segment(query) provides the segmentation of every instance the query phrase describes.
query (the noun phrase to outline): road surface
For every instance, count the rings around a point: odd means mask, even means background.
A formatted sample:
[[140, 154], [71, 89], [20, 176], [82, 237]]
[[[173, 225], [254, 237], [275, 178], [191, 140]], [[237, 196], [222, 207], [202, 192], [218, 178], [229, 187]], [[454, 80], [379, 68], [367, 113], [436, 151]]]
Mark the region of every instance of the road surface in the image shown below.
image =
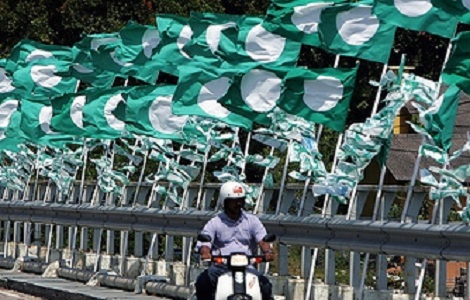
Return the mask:
[[2, 288], [0, 288], [0, 299], [5, 300], [43, 300], [44, 298], [37, 297], [25, 294], [20, 293], [15, 291]]

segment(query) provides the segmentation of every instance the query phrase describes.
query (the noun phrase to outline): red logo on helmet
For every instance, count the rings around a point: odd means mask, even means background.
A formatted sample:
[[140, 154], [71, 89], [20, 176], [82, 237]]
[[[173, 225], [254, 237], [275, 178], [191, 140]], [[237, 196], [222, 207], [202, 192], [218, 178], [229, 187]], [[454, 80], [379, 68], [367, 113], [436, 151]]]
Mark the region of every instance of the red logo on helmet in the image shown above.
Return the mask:
[[236, 186], [233, 188], [233, 192], [236, 193], [243, 193], [243, 188], [240, 186]]

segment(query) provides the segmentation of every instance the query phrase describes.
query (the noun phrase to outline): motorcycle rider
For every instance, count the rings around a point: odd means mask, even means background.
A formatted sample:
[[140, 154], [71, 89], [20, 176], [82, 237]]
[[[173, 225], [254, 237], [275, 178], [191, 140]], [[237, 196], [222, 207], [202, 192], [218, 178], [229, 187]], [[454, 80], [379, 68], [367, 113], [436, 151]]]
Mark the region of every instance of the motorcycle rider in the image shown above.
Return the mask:
[[[211, 252], [212, 248], [216, 249], [218, 255], [229, 255], [234, 252], [242, 252], [248, 255], [256, 255], [257, 245], [262, 250], [268, 262], [274, 260], [274, 255], [270, 244], [262, 240], [267, 234], [265, 227], [255, 215], [244, 212], [242, 209], [244, 207], [246, 195], [244, 188], [239, 182], [225, 182], [221, 187], [218, 200], [224, 211], [211, 219], [204, 227], [201, 233], [209, 235], [212, 242], [208, 243], [199, 241], [196, 245], [196, 249], [200, 254], [202, 260], [209, 260], [212, 254]], [[209, 268], [199, 275], [195, 283], [197, 299], [206, 300], [213, 299], [213, 293], [216, 289], [218, 277], [227, 272], [227, 266], [212, 264]], [[268, 279], [259, 272], [254, 267], [250, 266], [249, 271], [257, 275], [259, 280], [263, 300], [272, 300], [272, 286]]]

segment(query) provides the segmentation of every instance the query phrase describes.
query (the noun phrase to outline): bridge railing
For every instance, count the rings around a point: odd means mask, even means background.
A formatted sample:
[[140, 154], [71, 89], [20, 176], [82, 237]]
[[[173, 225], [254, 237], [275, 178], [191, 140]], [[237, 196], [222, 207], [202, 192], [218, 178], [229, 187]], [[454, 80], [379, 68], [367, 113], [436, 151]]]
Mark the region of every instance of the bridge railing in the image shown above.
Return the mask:
[[[35, 257], [45, 263], [66, 260], [70, 268], [83, 270], [96, 271], [104, 269], [115, 270], [118, 274], [131, 278], [144, 274], [154, 274], [162, 276], [181, 271], [191, 259], [194, 238], [208, 219], [216, 213], [219, 184], [206, 184], [203, 189], [201, 209], [195, 208], [199, 187], [196, 183], [189, 187], [181, 206], [152, 193], [150, 184], [130, 184], [123, 195], [112, 195], [101, 192], [93, 182], [86, 182], [82, 188], [77, 182], [69, 193], [58, 193], [55, 186], [49, 182], [32, 183], [25, 191], [17, 192], [1, 189], [0, 213], [4, 258]], [[401, 207], [405, 186], [385, 186], [379, 204], [379, 211], [384, 215], [376, 220], [372, 219], [376, 190], [376, 186], [358, 186], [355, 198], [346, 206], [331, 200], [326, 215], [321, 215], [322, 203], [308, 190], [305, 201], [300, 201], [304, 185], [286, 185], [279, 205], [278, 188], [265, 189], [259, 205], [258, 214], [268, 230], [278, 235], [277, 250], [278, 257], [276, 269], [279, 277], [289, 277], [289, 245], [302, 246], [301, 278], [308, 278], [312, 262], [312, 248], [318, 248], [325, 251], [324, 282], [328, 285], [336, 285], [334, 259], [327, 260], [334, 251], [350, 251], [350, 286], [356, 289], [360, 287], [361, 253], [371, 253], [377, 256], [375, 289], [387, 291], [386, 256], [391, 255], [407, 256], [408, 265], [406, 293], [415, 293], [415, 264], [418, 259], [429, 258], [439, 261], [452, 260], [469, 261], [470, 245], [467, 245], [468, 228], [464, 224], [434, 225], [425, 220], [418, 222], [418, 217], [424, 209], [428, 209], [427, 189], [415, 188], [404, 222], [400, 222], [400, 216], [390, 217], [391, 207]], [[192, 274], [188, 280], [186, 275], [174, 282], [179, 285], [187, 285], [197, 274]], [[447, 198], [443, 209], [445, 217], [449, 215], [453, 201]], [[437, 275], [436, 285], [442, 285], [442, 273]], [[436, 293], [444, 293], [444, 286]], [[148, 203], [153, 196], [155, 201]]]

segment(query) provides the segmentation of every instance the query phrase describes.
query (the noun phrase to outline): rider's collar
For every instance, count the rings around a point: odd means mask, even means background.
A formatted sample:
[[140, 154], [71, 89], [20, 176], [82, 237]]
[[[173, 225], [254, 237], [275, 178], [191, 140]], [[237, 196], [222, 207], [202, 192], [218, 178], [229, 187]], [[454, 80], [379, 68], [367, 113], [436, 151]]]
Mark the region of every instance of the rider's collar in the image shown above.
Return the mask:
[[246, 213], [242, 210], [239, 218], [236, 220], [231, 219], [228, 215], [224, 212], [221, 213], [221, 217], [226, 221], [227, 221], [231, 222], [235, 224], [240, 222], [244, 219], [247, 219]]

